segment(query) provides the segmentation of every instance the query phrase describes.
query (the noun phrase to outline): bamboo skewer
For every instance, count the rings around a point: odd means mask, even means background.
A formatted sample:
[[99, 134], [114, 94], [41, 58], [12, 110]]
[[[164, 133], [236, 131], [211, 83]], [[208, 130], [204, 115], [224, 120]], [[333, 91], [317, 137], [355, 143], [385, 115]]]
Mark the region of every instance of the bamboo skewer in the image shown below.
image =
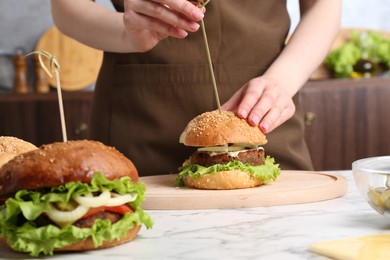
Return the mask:
[[[202, 18], [201, 23], [201, 28], [203, 36], [205, 48], [211, 76], [214, 92], [215, 97], [217, 106], [220, 113], [222, 112], [221, 109], [220, 101], [219, 96], [218, 89], [215, 77], [212, 60], [209, 47], [206, 31], [205, 26], [204, 20]], [[206, 0], [198, 3], [198, 7], [201, 8], [205, 7], [211, 0]]]
[[52, 78], [53, 76], [49, 69], [46, 66], [44, 62], [42, 57], [46, 57], [46, 58], [50, 59], [50, 68], [54, 75], [56, 82], [57, 93], [59, 106], [61, 125], [62, 130], [63, 142], [67, 142], [67, 136], [65, 120], [63, 104], [62, 91], [60, 81], [60, 76], [59, 74], [60, 66], [55, 56], [46, 51], [35, 51], [25, 55], [28, 56], [33, 54], [37, 54], [40, 64], [49, 77]]

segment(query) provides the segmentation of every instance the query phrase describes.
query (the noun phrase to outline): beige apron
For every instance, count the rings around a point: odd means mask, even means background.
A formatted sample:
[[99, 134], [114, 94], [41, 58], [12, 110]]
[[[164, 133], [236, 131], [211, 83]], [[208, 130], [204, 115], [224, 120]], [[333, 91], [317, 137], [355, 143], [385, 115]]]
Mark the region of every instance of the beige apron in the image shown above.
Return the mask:
[[[135, 163], [141, 176], [174, 173], [195, 149], [178, 143], [179, 137], [189, 120], [203, 112], [216, 109], [211, 80], [206, 58], [201, 31], [191, 34], [184, 40], [170, 38], [161, 42], [152, 50], [146, 53], [131, 53], [127, 54], [105, 53], [102, 69], [96, 86], [91, 125], [91, 138], [116, 147]], [[213, 0], [207, 7], [205, 21], [208, 38], [220, 95], [221, 103], [225, 102], [247, 81], [262, 74], [283, 49], [284, 41], [289, 29], [290, 22], [286, 8], [285, 0], [271, 1], [245, 0]], [[310, 158], [304, 139], [304, 128], [302, 112], [296, 95], [294, 99], [298, 111], [290, 120], [268, 135], [268, 142], [265, 146], [266, 153], [276, 159], [283, 169], [296, 169], [311, 170], [312, 166]], [[121, 1], [116, 1], [115, 7], [122, 12]]]

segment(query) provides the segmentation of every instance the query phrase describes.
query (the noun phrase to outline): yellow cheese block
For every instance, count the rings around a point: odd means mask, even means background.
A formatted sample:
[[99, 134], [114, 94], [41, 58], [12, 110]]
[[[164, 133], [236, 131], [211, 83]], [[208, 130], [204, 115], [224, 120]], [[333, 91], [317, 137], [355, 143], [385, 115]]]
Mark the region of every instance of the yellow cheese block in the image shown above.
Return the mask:
[[390, 234], [379, 234], [377, 235], [371, 235], [359, 237], [323, 242], [315, 244], [310, 245], [310, 250], [316, 253], [332, 258], [340, 260], [379, 260], [390, 259]]

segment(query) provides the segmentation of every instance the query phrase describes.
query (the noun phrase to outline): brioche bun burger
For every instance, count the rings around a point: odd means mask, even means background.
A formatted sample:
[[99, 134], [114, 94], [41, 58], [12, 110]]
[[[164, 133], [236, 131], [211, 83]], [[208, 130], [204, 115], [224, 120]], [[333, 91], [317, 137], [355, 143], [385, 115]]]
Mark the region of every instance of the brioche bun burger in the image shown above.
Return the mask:
[[223, 190], [249, 188], [258, 186], [269, 183], [271, 180], [275, 180], [280, 173], [279, 165], [274, 163], [274, 159], [269, 156], [265, 157], [265, 153], [262, 146], [267, 143], [266, 137], [257, 126], [252, 126], [248, 124], [246, 120], [238, 117], [232, 112], [215, 110], [201, 114], [190, 121], [180, 137], [180, 142], [187, 146], [198, 147], [188, 160], [183, 163], [176, 181], [176, 185], [181, 186], [185, 185], [192, 188], [215, 190]]
[[111, 247], [130, 241], [136, 236], [142, 224], [149, 228], [154, 224], [148, 214], [143, 211], [140, 206], [144, 199], [145, 187], [143, 183], [138, 182], [138, 173], [133, 163], [117, 150], [94, 141], [82, 140], [55, 143], [44, 145], [35, 150], [18, 155], [5, 164], [0, 170], [0, 197], [2, 201], [0, 208], [0, 241], [13, 250], [28, 253], [32, 256], [45, 255], [51, 255], [56, 251], [80, 251]]

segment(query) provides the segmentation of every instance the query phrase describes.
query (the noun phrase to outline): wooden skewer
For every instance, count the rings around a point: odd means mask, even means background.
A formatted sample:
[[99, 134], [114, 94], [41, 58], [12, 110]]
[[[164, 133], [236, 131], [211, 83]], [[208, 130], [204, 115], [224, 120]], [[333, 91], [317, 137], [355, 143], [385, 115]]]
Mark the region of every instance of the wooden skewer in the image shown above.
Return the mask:
[[[222, 113], [221, 108], [218, 90], [214, 72], [211, 55], [210, 52], [208, 41], [205, 26], [203, 18], [201, 21], [201, 28], [203, 36], [206, 52], [208, 62], [213, 85], [214, 93], [218, 109], [220, 113]], [[207, 0], [200, 2], [198, 5], [199, 8], [202, 8], [206, 6], [211, 0]]]
[[64, 142], [68, 141], [67, 140], [67, 136], [65, 120], [64, 112], [62, 95], [62, 91], [60, 81], [60, 76], [59, 74], [60, 66], [55, 56], [46, 51], [35, 51], [26, 55], [26, 56], [34, 54], [37, 54], [39, 59], [40, 64], [49, 77], [52, 78], [53, 76], [50, 71], [46, 66], [44, 62], [42, 57], [46, 57], [46, 58], [50, 59], [50, 68], [53, 73], [54, 71], [54, 76], [56, 80], [58, 101], [59, 105], [60, 116], [63, 139]]
[[221, 112], [221, 108], [218, 90], [214, 72], [211, 56], [208, 43], [205, 27], [203, 19], [201, 21], [201, 26], [204, 40], [207, 57], [212, 81], [214, 92], [215, 97], [217, 105], [219, 112]]

